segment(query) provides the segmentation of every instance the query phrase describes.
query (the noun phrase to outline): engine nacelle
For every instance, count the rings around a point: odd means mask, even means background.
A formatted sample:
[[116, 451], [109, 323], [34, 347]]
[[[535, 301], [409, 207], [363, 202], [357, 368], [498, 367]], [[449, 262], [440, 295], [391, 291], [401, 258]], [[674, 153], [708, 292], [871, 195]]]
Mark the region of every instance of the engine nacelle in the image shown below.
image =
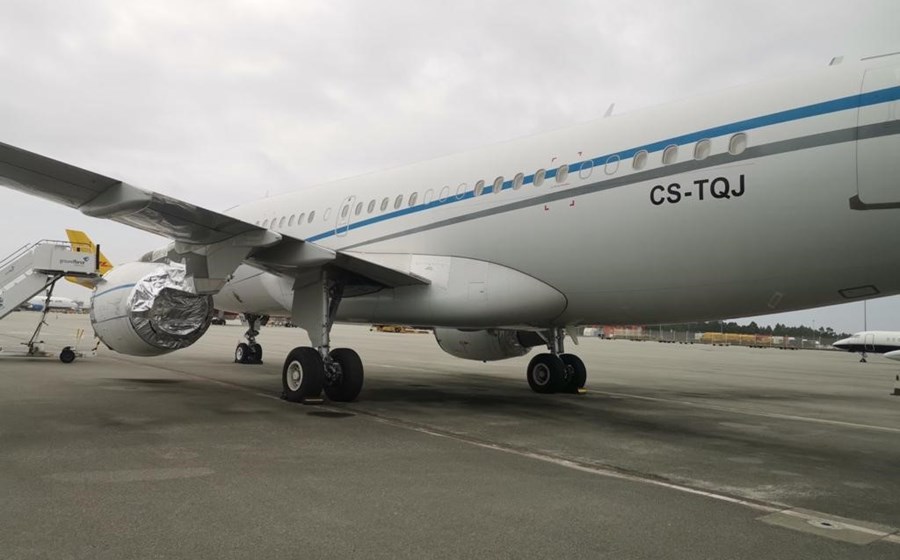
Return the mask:
[[189, 346], [203, 335], [211, 324], [214, 311], [211, 295], [196, 295], [183, 266], [175, 264], [132, 262], [115, 268], [105, 275], [93, 292], [90, 316], [95, 333], [110, 349], [120, 353], [139, 356], [156, 356]]
[[542, 343], [541, 339], [534, 333], [522, 331], [496, 329], [469, 331], [448, 328], [435, 328], [434, 333], [437, 343], [445, 352], [459, 358], [482, 361], [493, 361], [523, 356], [527, 354], [532, 347]]

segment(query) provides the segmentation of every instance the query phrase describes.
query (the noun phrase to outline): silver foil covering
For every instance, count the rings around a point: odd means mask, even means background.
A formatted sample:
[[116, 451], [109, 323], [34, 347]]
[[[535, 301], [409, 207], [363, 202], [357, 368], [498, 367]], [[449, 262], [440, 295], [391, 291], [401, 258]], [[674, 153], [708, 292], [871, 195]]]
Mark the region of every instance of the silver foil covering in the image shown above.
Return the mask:
[[174, 350], [184, 348], [196, 342], [209, 328], [214, 311], [211, 295], [198, 295], [193, 292], [193, 287], [184, 265], [176, 263], [163, 264], [154, 272], [145, 276], [134, 285], [130, 304], [129, 319], [135, 331], [142, 340], [156, 347]]

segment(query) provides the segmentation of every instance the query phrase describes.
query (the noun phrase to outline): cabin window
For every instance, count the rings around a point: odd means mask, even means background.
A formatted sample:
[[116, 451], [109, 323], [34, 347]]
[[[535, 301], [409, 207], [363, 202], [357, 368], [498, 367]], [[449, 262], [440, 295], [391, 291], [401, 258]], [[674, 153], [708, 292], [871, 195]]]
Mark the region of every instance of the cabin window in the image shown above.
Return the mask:
[[480, 196], [483, 194], [485, 185], [485, 181], [484, 180], [480, 180], [476, 183], [474, 191], [474, 196]]
[[520, 172], [514, 177], [512, 186], [513, 190], [519, 190], [522, 186], [524, 182], [524, 174]]
[[355, 215], [358, 216], [361, 214], [364, 206], [362, 202], [359, 202], [356, 207], [355, 210]]
[[422, 204], [426, 206], [430, 204], [434, 199], [434, 191], [433, 189], [429, 189], [424, 193]]
[[730, 138], [729, 145], [729, 153], [732, 155], [739, 155], [743, 153], [747, 147], [747, 135], [744, 133], [737, 133]]
[[619, 166], [620, 158], [618, 155], [612, 155], [607, 158], [604, 169], [606, 175], [614, 175], [617, 171]]
[[450, 187], [448, 186], [444, 186], [440, 192], [439, 197], [439, 202], [443, 202], [449, 197], [450, 191]]
[[533, 183], [535, 187], [541, 187], [544, 182], [546, 173], [546, 169], [539, 169], [535, 174], [533, 179]]
[[494, 181], [492, 185], [492, 194], [498, 194], [502, 190], [503, 186], [504, 180], [503, 176], [498, 176]]
[[292, 214], [289, 219], [288, 222], [288, 227], [292, 227], [294, 224], [295, 219], [295, 215]]
[[367, 214], [371, 214], [373, 213], [375, 209], [376, 202], [374, 199], [369, 202], [367, 209]]
[[341, 213], [341, 218], [346, 218], [348, 214], [350, 207], [349, 203], [342, 208]]
[[282, 216], [279, 221], [279, 228], [283, 228], [285, 224], [286, 220], [286, 216]]
[[307, 223], [311, 223], [310, 224], [314, 221], [315, 215], [315, 211], [311, 211], [308, 217]]
[[566, 163], [557, 169], [555, 179], [557, 184], [563, 183], [567, 178], [569, 170], [569, 167]]
[[298, 226], [301, 225], [304, 220], [305, 216], [305, 213], [301, 213], [298, 218], [297, 220], [297, 224]]
[[632, 165], [634, 170], [641, 170], [645, 168], [648, 160], [648, 152], [645, 150], [639, 150], [633, 157]]
[[457, 188], [456, 195], [456, 199], [459, 200], [465, 197], [467, 189], [468, 188], [466, 183], [461, 183]]
[[387, 210], [389, 203], [389, 198], [385, 197], [382, 201], [380, 206], [380, 210], [383, 212]]
[[402, 206], [403, 200], [403, 196], [402, 194], [397, 196], [394, 202], [394, 209], [398, 209]]
[[413, 192], [409, 197], [408, 206], [411, 207], [415, 206], [415, 205], [417, 201], [417, 192]]
[[267, 228], [268, 226], [269, 221], [270, 220], [267, 219], [263, 220], [262, 225], [263, 228]]
[[662, 161], [663, 165], [669, 165], [677, 162], [678, 156], [678, 145], [670, 145], [663, 150]]
[[328, 221], [331, 215], [331, 208], [327, 208], [324, 212], [323, 219], [324, 221]]
[[710, 155], [711, 151], [711, 141], [707, 139], [703, 139], [698, 142], [695, 146], [694, 151], [694, 158], [697, 160], [704, 160]]
[[589, 160], [581, 163], [578, 170], [579, 178], [583, 180], [589, 179], [592, 174], [593, 170], [593, 160]]

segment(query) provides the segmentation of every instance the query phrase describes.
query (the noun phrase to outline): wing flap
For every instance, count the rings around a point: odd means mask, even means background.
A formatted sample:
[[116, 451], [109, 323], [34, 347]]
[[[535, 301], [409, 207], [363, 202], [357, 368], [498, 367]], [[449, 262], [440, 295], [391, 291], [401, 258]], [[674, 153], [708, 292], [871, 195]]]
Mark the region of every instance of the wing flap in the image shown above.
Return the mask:
[[254, 251], [248, 258], [248, 262], [260, 268], [283, 275], [296, 276], [311, 269], [328, 266], [352, 273], [389, 288], [414, 285], [428, 285], [430, 281], [409, 271], [408, 266], [401, 266], [378, 262], [366, 258], [366, 254], [356, 253], [346, 253], [321, 247], [312, 243], [284, 236], [280, 243], [270, 247]]

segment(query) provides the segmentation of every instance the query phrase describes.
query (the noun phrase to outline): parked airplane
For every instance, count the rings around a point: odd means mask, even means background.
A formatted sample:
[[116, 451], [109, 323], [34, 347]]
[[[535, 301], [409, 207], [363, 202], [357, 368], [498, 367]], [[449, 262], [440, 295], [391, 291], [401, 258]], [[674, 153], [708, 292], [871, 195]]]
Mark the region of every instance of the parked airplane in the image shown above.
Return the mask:
[[298, 402], [322, 392], [335, 401], [355, 400], [363, 384], [363, 365], [353, 349], [331, 349], [330, 333], [333, 322], [432, 325], [439, 346], [453, 356], [486, 361], [521, 356], [537, 345], [549, 349], [530, 360], [525, 376], [535, 392], [576, 391], [585, 384], [586, 368], [578, 357], [564, 351], [565, 335], [581, 324], [655, 324], [785, 311], [900, 293], [900, 246], [882, 243], [900, 233], [900, 54], [829, 66], [817, 72], [624, 115], [390, 171], [342, 180], [322, 187], [263, 199], [219, 213], [7, 145], [0, 145], [0, 175], [9, 187], [170, 238], [172, 244], [109, 271], [93, 293], [92, 323], [97, 334], [112, 350], [135, 355], [158, 355], [191, 345], [207, 331], [215, 308], [246, 314], [251, 325], [234, 355], [242, 363], [259, 362], [263, 352], [255, 337], [266, 314], [287, 314], [309, 334], [311, 346], [292, 349], [281, 368], [284, 398]]
[[81, 303], [66, 297], [52, 296], [49, 299], [49, 306], [46, 296], [36, 296], [21, 306], [24, 310], [42, 311], [46, 305], [51, 310], [77, 311], [83, 307]]
[[846, 338], [833, 343], [833, 347], [844, 350], [861, 354], [861, 361], [865, 362], [869, 353], [882, 354], [887, 358], [900, 361], [900, 332], [894, 331], [863, 331]]

